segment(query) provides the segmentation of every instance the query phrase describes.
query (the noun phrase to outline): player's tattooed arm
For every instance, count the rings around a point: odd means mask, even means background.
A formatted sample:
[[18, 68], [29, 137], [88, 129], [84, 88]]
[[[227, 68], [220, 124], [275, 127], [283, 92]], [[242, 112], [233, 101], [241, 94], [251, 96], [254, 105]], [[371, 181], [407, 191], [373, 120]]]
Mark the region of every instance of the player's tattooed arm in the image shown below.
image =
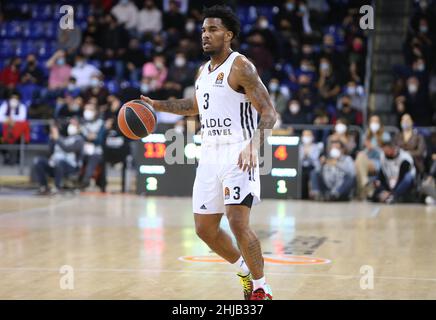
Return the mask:
[[176, 114], [189, 116], [198, 114], [198, 107], [195, 99], [185, 99], [163, 100], [155, 100], [141, 95], [141, 99], [152, 106], [156, 111], [161, 111], [168, 112]]
[[[199, 114], [198, 106], [197, 101], [195, 97], [186, 99], [162, 100], [155, 100], [145, 96], [141, 95], [141, 99], [145, 102], [151, 105], [156, 111], [160, 111], [183, 115], [187, 116], [191, 116]], [[199, 68], [196, 78], [197, 79], [203, 68], [204, 64]]]
[[259, 148], [264, 142], [267, 134], [273, 127], [277, 119], [277, 114], [266, 88], [262, 82], [258, 74], [254, 65], [244, 56], [241, 56], [235, 59], [234, 67], [237, 83], [242, 88], [249, 100], [260, 115], [260, 121], [257, 129], [252, 139], [254, 146]]

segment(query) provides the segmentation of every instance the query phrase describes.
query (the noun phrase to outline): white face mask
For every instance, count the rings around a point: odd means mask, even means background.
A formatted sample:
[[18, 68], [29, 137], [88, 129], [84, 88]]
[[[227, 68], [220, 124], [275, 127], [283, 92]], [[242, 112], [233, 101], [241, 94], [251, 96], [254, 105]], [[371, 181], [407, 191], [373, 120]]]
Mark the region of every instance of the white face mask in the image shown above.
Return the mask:
[[186, 63], [186, 61], [184, 57], [177, 57], [174, 62], [176, 67], [183, 67]]
[[347, 94], [350, 95], [355, 95], [357, 90], [356, 91], [356, 87], [352, 86], [348, 86], [350, 87], [347, 87]]
[[85, 120], [87, 121], [91, 121], [94, 120], [95, 115], [95, 111], [87, 109], [88, 110], [85, 110], [83, 115]]
[[188, 22], [185, 27], [185, 29], [187, 32], [191, 32], [195, 30], [195, 23], [191, 22]]
[[18, 107], [19, 104], [19, 100], [15, 98], [13, 98], [9, 100], [9, 103], [10, 107], [14, 109]]
[[100, 83], [99, 79], [95, 78], [92, 78], [90, 81], [90, 85], [95, 88], [96, 87], [98, 87]]
[[418, 90], [418, 86], [415, 84], [410, 84], [409, 86], [408, 84], [408, 89], [409, 93], [413, 94], [417, 92]]
[[369, 128], [370, 126], [370, 130], [373, 134], [374, 133], [378, 132], [380, 128], [380, 124], [376, 122], [371, 122]]
[[80, 105], [76, 103], [73, 103], [70, 108], [71, 111], [75, 112], [79, 110], [80, 109]]
[[73, 125], [74, 124], [69, 124], [67, 128], [67, 132], [69, 136], [72, 136], [78, 134], [78, 130], [77, 126]]
[[277, 91], [277, 90], [279, 86], [276, 82], [273, 82], [269, 84], [269, 88], [271, 92], [273, 92]]
[[332, 148], [329, 153], [330, 157], [334, 159], [338, 159], [341, 155], [341, 151], [337, 148]]
[[149, 84], [145, 83], [142, 83], [140, 87], [140, 89], [141, 93], [145, 94], [149, 92], [150, 91], [150, 87]]
[[262, 29], [267, 29], [269, 25], [268, 21], [266, 20], [261, 20], [259, 23], [259, 27]]
[[300, 110], [300, 106], [297, 104], [291, 104], [289, 110], [290, 108], [290, 112], [293, 114], [297, 114]]
[[322, 71], [326, 71], [329, 70], [330, 66], [330, 64], [328, 63], [322, 63], [320, 64], [320, 68]]
[[339, 134], [344, 134], [346, 132], [347, 128], [347, 126], [345, 124], [339, 123], [335, 125], [335, 131]]
[[302, 141], [304, 145], [308, 145], [312, 143], [313, 141], [313, 137], [309, 136], [303, 136], [302, 139]]

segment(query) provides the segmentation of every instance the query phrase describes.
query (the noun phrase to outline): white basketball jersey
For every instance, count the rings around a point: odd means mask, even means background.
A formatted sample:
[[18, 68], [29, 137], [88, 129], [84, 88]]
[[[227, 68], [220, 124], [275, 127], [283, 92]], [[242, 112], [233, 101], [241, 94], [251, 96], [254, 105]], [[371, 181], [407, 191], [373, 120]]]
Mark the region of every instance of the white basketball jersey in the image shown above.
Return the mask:
[[257, 127], [257, 112], [245, 95], [237, 92], [228, 84], [228, 77], [235, 58], [240, 55], [238, 52], [232, 52], [222, 64], [217, 67], [214, 71], [209, 72], [210, 61], [205, 64], [195, 83], [195, 94], [198, 106], [202, 130], [202, 144], [236, 143], [251, 139]]

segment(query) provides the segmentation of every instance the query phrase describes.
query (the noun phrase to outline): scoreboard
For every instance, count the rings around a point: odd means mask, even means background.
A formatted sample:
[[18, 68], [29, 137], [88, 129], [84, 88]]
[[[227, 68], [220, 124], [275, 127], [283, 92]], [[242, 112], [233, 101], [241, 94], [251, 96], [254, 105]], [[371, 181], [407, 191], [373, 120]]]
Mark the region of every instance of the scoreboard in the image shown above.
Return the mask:
[[[201, 138], [198, 134], [188, 138], [182, 134], [176, 135], [170, 140], [163, 134], [152, 134], [136, 142], [134, 157], [137, 171], [136, 190], [138, 194], [170, 196], [192, 196], [192, 189], [195, 177], [196, 168], [200, 157]], [[299, 199], [301, 195], [301, 171], [299, 159], [299, 146], [300, 138], [295, 136], [273, 136], [268, 137], [267, 144], [261, 152], [260, 159], [261, 198], [286, 199]]]

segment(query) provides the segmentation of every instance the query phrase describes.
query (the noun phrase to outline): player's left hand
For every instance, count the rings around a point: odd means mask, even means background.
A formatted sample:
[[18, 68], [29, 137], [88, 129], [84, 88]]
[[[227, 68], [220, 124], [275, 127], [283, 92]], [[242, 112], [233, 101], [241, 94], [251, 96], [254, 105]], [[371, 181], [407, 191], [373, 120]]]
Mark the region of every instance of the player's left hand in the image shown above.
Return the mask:
[[256, 167], [257, 165], [257, 157], [258, 153], [257, 148], [252, 144], [254, 143], [249, 143], [241, 152], [238, 159], [238, 164], [239, 168], [243, 171], [248, 171]]

